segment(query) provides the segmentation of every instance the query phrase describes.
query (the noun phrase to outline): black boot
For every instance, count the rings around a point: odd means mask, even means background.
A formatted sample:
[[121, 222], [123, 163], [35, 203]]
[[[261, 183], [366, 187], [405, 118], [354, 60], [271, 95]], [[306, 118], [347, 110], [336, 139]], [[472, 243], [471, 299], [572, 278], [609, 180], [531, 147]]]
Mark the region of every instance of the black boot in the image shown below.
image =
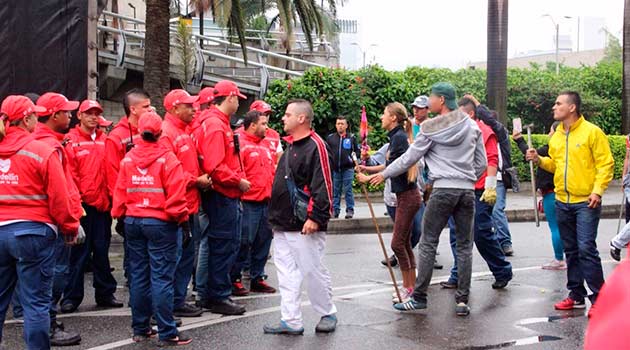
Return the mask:
[[63, 325], [55, 321], [51, 322], [50, 335], [50, 342], [52, 346], [69, 346], [78, 345], [81, 341], [81, 337], [79, 333], [75, 332], [65, 332]]

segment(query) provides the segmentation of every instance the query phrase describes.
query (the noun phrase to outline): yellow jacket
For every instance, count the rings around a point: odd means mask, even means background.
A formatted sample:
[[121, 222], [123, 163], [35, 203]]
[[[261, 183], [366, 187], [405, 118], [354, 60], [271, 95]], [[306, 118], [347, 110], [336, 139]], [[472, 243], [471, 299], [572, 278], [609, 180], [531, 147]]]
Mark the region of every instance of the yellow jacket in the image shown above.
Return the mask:
[[565, 132], [564, 125], [560, 124], [549, 142], [549, 157], [540, 157], [539, 167], [554, 174], [556, 200], [565, 203], [578, 203], [587, 201], [590, 194], [595, 193], [602, 196], [613, 176], [613, 170], [614, 162], [607, 137], [601, 129], [581, 117], [571, 126], [569, 131]]

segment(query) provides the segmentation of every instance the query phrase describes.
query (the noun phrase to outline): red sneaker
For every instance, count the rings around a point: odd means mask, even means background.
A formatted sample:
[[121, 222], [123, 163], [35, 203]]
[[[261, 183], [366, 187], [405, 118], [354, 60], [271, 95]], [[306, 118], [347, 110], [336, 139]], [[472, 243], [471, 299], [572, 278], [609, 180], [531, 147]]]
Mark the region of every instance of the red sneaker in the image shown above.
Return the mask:
[[584, 300], [580, 301], [576, 301], [569, 297], [567, 297], [567, 298], [555, 304], [554, 306], [556, 310], [568, 310], [579, 309], [583, 309], [587, 306], [586, 305]]
[[245, 288], [240, 280], [235, 281], [237, 282], [232, 283], [232, 295], [235, 296], [247, 296], [249, 293], [249, 291]]
[[259, 279], [255, 281], [252, 281], [251, 286], [251, 290], [252, 292], [263, 293], [269, 293], [271, 294], [276, 292], [276, 289], [268, 285], [266, 281], [263, 279]]

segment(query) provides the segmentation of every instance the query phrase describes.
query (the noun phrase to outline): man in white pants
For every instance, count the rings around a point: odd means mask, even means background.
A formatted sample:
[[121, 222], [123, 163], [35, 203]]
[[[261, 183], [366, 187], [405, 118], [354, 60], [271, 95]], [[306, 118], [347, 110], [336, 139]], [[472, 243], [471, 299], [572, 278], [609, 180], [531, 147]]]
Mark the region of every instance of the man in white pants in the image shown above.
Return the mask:
[[274, 261], [277, 270], [281, 300], [281, 323], [263, 327], [266, 334], [280, 334], [301, 335], [304, 331], [301, 310], [301, 286], [305, 281], [308, 296], [314, 310], [322, 316], [316, 328], [316, 332], [329, 333], [334, 331], [337, 323], [336, 308], [332, 301], [332, 289], [329, 271], [322, 264], [325, 246], [327, 224], [332, 214], [332, 182], [329, 153], [325, 141], [310, 129], [314, 116], [311, 104], [304, 100], [289, 101], [283, 120], [285, 132], [291, 136], [284, 139], [290, 144], [278, 163], [272, 190], [269, 218], [274, 234]]

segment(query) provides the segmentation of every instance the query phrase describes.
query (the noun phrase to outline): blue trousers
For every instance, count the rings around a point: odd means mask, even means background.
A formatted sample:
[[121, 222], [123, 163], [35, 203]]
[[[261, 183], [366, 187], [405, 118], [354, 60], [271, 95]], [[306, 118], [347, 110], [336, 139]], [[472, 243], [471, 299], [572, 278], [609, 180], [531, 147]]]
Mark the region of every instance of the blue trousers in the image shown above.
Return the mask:
[[554, 254], [556, 260], [564, 260], [564, 250], [562, 240], [558, 226], [555, 208], [555, 193], [551, 192], [543, 195], [543, 207], [545, 215], [549, 228], [551, 232], [552, 243]]
[[94, 207], [84, 204], [83, 206], [86, 212], [86, 216], [81, 219], [81, 224], [85, 231], [86, 235], [86, 240], [83, 244], [71, 246], [70, 262], [69, 266], [70, 272], [69, 280], [64, 292], [64, 294], [61, 304], [69, 303], [76, 306], [80, 305], [84, 297], [84, 272], [87, 265], [91, 259], [93, 270], [93, 286], [95, 289], [95, 298], [97, 302], [106, 301], [113, 297], [116, 290], [117, 283], [112, 274], [110, 268], [110, 263], [108, 254], [111, 240], [111, 231], [112, 219], [109, 212], [100, 212]]
[[264, 270], [269, 254], [273, 235], [271, 228], [268, 221], [268, 203], [242, 202], [243, 208], [241, 243], [238, 257], [231, 274], [233, 282], [242, 278], [241, 274], [247, 261], [251, 256], [250, 269], [250, 274], [252, 281], [266, 278]]
[[339, 215], [340, 211], [341, 200], [341, 196], [344, 195], [345, 199], [346, 207], [346, 212], [354, 212], [354, 200], [352, 186], [353, 181], [354, 177], [354, 170], [351, 168], [340, 171], [332, 171], [333, 183], [333, 207], [335, 216]]
[[55, 322], [58, 311], [58, 304], [69, 281], [70, 277], [70, 260], [71, 246], [67, 245], [62, 235], [58, 235], [54, 245], [54, 259], [55, 257], [54, 270], [53, 283], [50, 313], [51, 322]]
[[[13, 224], [0, 226], [0, 324], [4, 323], [9, 304], [15, 291], [23, 303], [24, 313], [24, 323], [23, 336], [28, 349], [50, 349], [49, 337], [50, 323], [49, 309], [51, 304], [54, 263], [54, 243], [56, 239], [54, 231], [45, 224], [34, 222], [19, 222]], [[2, 340], [2, 327], [0, 327], [0, 343]], [[16, 290], [16, 284], [19, 280], [19, 286]]]
[[197, 261], [195, 278], [197, 290], [197, 300], [203, 300], [207, 294], [208, 272], [208, 258], [209, 252], [207, 231], [209, 224], [208, 217], [203, 210], [198, 214], [199, 222], [199, 236], [198, 234], [199, 246], [197, 256]]
[[132, 312], [132, 327], [135, 336], [145, 334], [151, 329], [150, 318], [154, 314], [158, 327], [159, 338], [163, 340], [171, 338], [178, 335], [173, 314], [174, 282], [178, 250], [181, 245], [181, 236], [178, 232], [177, 224], [156, 219], [133, 217], [127, 216], [125, 220], [125, 227], [126, 241], [129, 253], [130, 301]]
[[[191, 279], [194, 267], [195, 253], [195, 244], [192, 238], [185, 248], [182, 244], [179, 252], [177, 266], [175, 274], [174, 291], [174, 310], [184, 306], [187, 293], [187, 289]], [[194, 215], [191, 215], [189, 221], [189, 225], [191, 229], [191, 236], [194, 237], [198, 236], [196, 232], [192, 232], [196, 229]], [[178, 235], [182, 233], [178, 231]]]
[[511, 234], [509, 228], [509, 226], [505, 212], [507, 191], [502, 181], [497, 181], [496, 192], [497, 190], [497, 199], [492, 211], [492, 219], [495, 230], [499, 243], [502, 247], [511, 246], [512, 244]]

